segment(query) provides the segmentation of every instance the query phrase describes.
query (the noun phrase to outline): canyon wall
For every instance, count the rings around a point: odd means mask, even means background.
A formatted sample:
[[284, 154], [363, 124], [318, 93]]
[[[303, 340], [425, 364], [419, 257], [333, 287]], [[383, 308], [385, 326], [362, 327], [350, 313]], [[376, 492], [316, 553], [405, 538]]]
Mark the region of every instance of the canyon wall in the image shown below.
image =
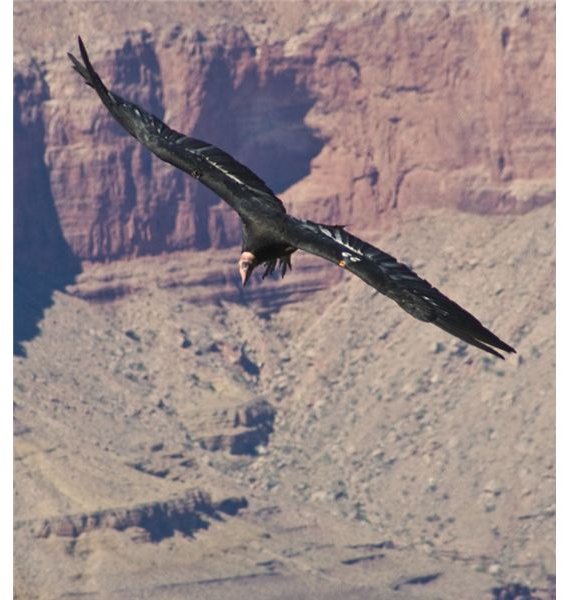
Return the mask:
[[436, 3], [371, 2], [337, 3], [222, 3], [213, 10], [191, 3], [117, 3], [108, 12], [106, 3], [15, 3], [15, 10], [15, 240], [17, 257], [26, 264], [58, 263], [67, 255], [78, 259], [103, 260], [189, 248], [227, 247], [239, 242], [239, 221], [230, 208], [199, 184], [152, 156], [114, 122], [96, 97], [71, 68], [65, 52], [77, 52], [76, 35], [83, 35], [95, 66], [110, 88], [150, 110], [178, 130], [217, 144], [256, 171], [297, 215], [323, 221], [345, 223], [357, 230], [374, 230], [411, 205], [446, 206], [482, 213], [521, 213], [553, 200], [555, 131], [554, 97], [554, 3]]

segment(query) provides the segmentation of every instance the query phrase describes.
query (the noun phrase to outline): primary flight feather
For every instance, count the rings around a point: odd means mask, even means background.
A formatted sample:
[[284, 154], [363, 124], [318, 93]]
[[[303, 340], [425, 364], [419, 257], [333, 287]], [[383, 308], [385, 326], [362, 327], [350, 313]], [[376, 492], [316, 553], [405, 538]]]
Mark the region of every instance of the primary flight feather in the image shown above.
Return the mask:
[[298, 249], [317, 255], [350, 271], [378, 291], [394, 300], [400, 307], [419, 320], [431, 323], [466, 342], [498, 357], [504, 358], [496, 349], [513, 354], [515, 350], [482, 325], [476, 318], [392, 256], [348, 233], [343, 227], [321, 224], [288, 215], [282, 203], [262, 179], [224, 151], [211, 144], [176, 132], [155, 116], [108, 90], [92, 66], [82, 40], [78, 39], [83, 64], [69, 53], [74, 68], [97, 93], [109, 112], [127, 131], [161, 159], [181, 169], [211, 189], [238, 213], [242, 222], [243, 241], [239, 267], [242, 283], [246, 284], [256, 266], [265, 264], [264, 277], [280, 267], [282, 276], [291, 265], [291, 255]]

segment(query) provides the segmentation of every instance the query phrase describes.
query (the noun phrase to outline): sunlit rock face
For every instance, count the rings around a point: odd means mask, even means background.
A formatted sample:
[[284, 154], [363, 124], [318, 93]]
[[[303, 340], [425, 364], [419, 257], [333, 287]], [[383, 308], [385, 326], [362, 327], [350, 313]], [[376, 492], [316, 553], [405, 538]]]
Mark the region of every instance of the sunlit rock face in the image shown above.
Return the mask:
[[[260, 174], [279, 193], [309, 174], [311, 160], [321, 149], [322, 141], [303, 121], [315, 101], [298, 72], [302, 61], [265, 53], [258, 61], [256, 48], [242, 28], [216, 33], [209, 40], [199, 31], [180, 35], [181, 29], [173, 28], [158, 45], [147, 31], [125, 36], [121, 48], [96, 53], [97, 43], [92, 46], [92, 60], [110, 87], [164, 119], [177, 129], [213, 142], [233, 154]], [[96, 260], [186, 248], [222, 247], [238, 243], [240, 235], [237, 217], [223, 207], [216, 196], [180, 172], [162, 164], [120, 128], [105, 111], [97, 97], [85, 88], [65, 62], [52, 86], [62, 88], [60, 99], [37, 97], [36, 110], [42, 113], [45, 129], [41, 138], [43, 169], [48, 172], [43, 188], [50, 188], [66, 239], [77, 256], [84, 259]], [[30, 166], [22, 161], [17, 168], [24, 172]]]
[[240, 242], [238, 218], [208, 190], [150, 155], [114, 123], [91, 91], [70, 68], [64, 52], [75, 49], [76, 34], [84, 36], [96, 67], [111, 89], [151, 110], [176, 129], [219, 145], [256, 171], [300, 215], [328, 222], [344, 222], [357, 229], [377, 229], [387, 218], [412, 205], [447, 206], [482, 213], [521, 213], [553, 200], [554, 179], [554, 7], [547, 4], [499, 3], [480, 7], [451, 3], [397, 3], [357, 3], [342, 12], [340, 4], [271, 7], [271, 3], [242, 8], [226, 5], [218, 17], [190, 3], [128, 8], [127, 3], [110, 15], [95, 6], [87, 23], [73, 21], [71, 8], [60, 2], [41, 15], [42, 23], [57, 18], [57, 27], [36, 32], [37, 13], [16, 9], [15, 69], [15, 102], [33, 112], [36, 124], [23, 134], [16, 115], [16, 242], [46, 261], [60, 247], [55, 238], [32, 242], [28, 224], [54, 221], [73, 254], [81, 259], [102, 260], [188, 248], [226, 247]]

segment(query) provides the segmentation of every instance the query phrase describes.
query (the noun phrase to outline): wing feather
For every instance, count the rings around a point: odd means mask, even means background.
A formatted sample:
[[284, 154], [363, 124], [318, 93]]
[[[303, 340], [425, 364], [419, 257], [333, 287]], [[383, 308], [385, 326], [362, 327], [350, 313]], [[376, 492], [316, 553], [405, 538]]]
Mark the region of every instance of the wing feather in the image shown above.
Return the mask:
[[419, 320], [431, 323], [466, 342], [503, 359], [502, 355], [493, 348], [511, 353], [515, 350], [482, 325], [480, 321], [459, 305], [450, 299], [404, 264], [399, 262], [392, 256], [348, 233], [343, 227], [325, 225], [288, 217], [287, 241], [294, 246], [345, 267], [368, 284], [393, 300], [404, 310]]
[[133, 103], [108, 90], [91, 64], [83, 41], [78, 37], [79, 46], [83, 64], [72, 55], [68, 54], [74, 68], [84, 79], [87, 84], [95, 90], [110, 113], [127, 131], [161, 159], [179, 168], [200, 181], [215, 192], [241, 214], [253, 214], [261, 209], [268, 209], [278, 213], [285, 213], [284, 206], [262, 179], [223, 150], [207, 142], [189, 137], [170, 128], [162, 120]]

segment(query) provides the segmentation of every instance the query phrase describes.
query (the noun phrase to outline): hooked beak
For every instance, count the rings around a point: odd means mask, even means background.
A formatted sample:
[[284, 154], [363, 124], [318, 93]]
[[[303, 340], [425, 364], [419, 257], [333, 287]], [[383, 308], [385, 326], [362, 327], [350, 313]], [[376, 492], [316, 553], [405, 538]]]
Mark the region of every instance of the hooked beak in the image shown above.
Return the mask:
[[255, 266], [256, 260], [255, 254], [246, 251], [242, 253], [239, 262], [239, 270], [243, 286], [245, 286], [249, 280], [252, 272]]
[[241, 279], [242, 281], [242, 285], [245, 286], [247, 282], [248, 282], [250, 278], [251, 270], [249, 266], [243, 266], [241, 265], [239, 270], [240, 270]]

